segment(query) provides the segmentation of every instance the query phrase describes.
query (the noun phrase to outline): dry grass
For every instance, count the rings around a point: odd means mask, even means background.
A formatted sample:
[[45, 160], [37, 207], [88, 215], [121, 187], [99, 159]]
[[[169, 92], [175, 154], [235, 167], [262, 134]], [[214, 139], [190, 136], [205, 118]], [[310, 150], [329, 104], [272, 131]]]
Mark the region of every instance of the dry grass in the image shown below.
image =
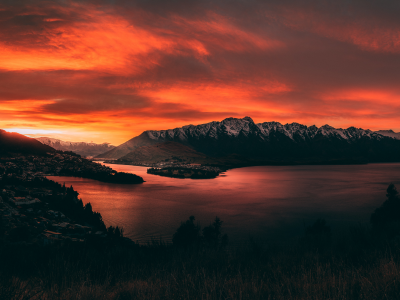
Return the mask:
[[[397, 244], [373, 239], [370, 233], [360, 236], [360, 231], [356, 231], [358, 238], [368, 242], [368, 247], [358, 240], [354, 242], [351, 236], [321, 248], [309, 247], [299, 244], [275, 249], [250, 246], [245, 250], [230, 251], [205, 249], [179, 250], [166, 245], [139, 247], [131, 247], [108, 245], [102, 247], [86, 245], [85, 247], [70, 246], [18, 250], [2, 248], [1, 255], [4, 261], [0, 279], [0, 299], [80, 299], [84, 300], [97, 299], [230, 299], [399, 299], [400, 291], [400, 250]], [[29, 255], [19, 256], [27, 250]]]

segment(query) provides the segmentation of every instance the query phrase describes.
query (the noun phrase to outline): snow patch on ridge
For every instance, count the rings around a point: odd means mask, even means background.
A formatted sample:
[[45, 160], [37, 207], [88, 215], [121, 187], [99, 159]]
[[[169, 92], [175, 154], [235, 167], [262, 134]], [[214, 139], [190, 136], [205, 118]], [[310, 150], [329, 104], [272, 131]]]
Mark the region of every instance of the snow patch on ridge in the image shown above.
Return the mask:
[[241, 135], [245, 137], [256, 136], [261, 139], [268, 140], [271, 135], [281, 134], [294, 141], [314, 139], [317, 135], [329, 138], [333, 138], [345, 140], [349, 142], [365, 137], [372, 139], [383, 139], [383, 135], [371, 131], [353, 127], [346, 129], [339, 128], [337, 129], [329, 125], [324, 125], [320, 127], [313, 125], [309, 127], [298, 123], [294, 123], [282, 125], [281, 123], [273, 121], [256, 124], [249, 116], [244, 118], [227, 118], [220, 122], [214, 122], [198, 125], [187, 125], [180, 128], [156, 131], [145, 131], [150, 139], [163, 141], [172, 140], [183, 142], [194, 139], [198, 140], [206, 138], [218, 139], [223, 138], [235, 138]]

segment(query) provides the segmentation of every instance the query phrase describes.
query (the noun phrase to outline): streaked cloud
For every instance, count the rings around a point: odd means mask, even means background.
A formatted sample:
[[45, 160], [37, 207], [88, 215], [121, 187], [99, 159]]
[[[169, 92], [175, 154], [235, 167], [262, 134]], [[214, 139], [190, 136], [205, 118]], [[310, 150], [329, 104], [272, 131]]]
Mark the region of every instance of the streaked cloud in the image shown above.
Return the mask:
[[339, 127], [353, 126], [374, 129], [392, 129], [399, 132], [400, 94], [400, 35], [399, 4], [394, 1], [330, 1], [191, 1], [176, 1], [169, 3], [162, 1], [56, 1], [50, 2], [40, 1], [2, 2], [0, 6], [0, 128], [15, 128], [23, 130], [43, 130], [50, 135], [62, 135], [69, 140], [84, 140], [86, 135], [96, 142], [121, 143], [147, 129], [163, 129], [249, 115], [257, 122], [267, 121], [294, 122], [320, 126], [327, 123]]

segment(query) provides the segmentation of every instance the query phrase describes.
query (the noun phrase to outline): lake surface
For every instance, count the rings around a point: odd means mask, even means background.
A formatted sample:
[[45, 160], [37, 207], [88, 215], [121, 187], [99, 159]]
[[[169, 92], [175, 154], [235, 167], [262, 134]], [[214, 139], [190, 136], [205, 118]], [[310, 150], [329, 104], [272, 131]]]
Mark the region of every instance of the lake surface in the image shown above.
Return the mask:
[[72, 185], [79, 193], [84, 203], [91, 202], [94, 210], [100, 212], [107, 226], [123, 226], [126, 236], [143, 244], [153, 238], [162, 238], [170, 241], [181, 221], [187, 220], [190, 215], [194, 215], [201, 226], [208, 226], [217, 215], [223, 220], [223, 232], [227, 233], [232, 243], [239, 243], [248, 240], [250, 236], [258, 240], [285, 239], [297, 238], [303, 234], [305, 225], [311, 225], [317, 218], [324, 218], [331, 227], [333, 232], [361, 223], [368, 223], [370, 214], [385, 201], [386, 188], [392, 181], [400, 190], [400, 163], [381, 164], [326, 166], [270, 166], [248, 167], [230, 170], [215, 179], [178, 179], [146, 174], [147, 167], [123, 165], [107, 165], [118, 171], [129, 172], [143, 177], [146, 182], [138, 185], [128, 185], [104, 183], [93, 180], [71, 177], [48, 176], [48, 178], [68, 186]]

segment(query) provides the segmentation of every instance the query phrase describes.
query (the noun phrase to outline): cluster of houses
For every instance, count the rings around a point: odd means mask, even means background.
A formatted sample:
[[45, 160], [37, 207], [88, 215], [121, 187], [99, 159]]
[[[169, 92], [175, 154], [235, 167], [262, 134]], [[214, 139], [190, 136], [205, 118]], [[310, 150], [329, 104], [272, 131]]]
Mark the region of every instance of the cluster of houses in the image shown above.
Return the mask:
[[202, 164], [177, 164], [173, 162], [167, 162], [163, 163], [152, 164], [151, 167], [147, 171], [147, 173], [157, 175], [180, 178], [214, 178], [218, 176], [223, 170], [217, 167], [201, 165]]
[[216, 167], [202, 166], [178, 165], [180, 166], [174, 165], [169, 165], [167, 166], [160, 166], [147, 169], [147, 173], [151, 174], [176, 178], [184, 178], [201, 179], [214, 178], [218, 176], [222, 171], [222, 170]]
[[[132, 163], [133, 165], [142, 166], [158, 169], [171, 168], [189, 169], [194, 170], [198, 170], [221, 173], [225, 171], [219, 167], [203, 165], [198, 163], [184, 163], [173, 160], [171, 160], [166, 162], [152, 163], [140, 163], [138, 162]], [[122, 162], [115, 160], [108, 160], [103, 162], [105, 162], [106, 163], [114, 164], [121, 163]], [[126, 164], [130, 164], [131, 163], [125, 161], [122, 163]]]
[[106, 233], [97, 231], [89, 224], [80, 224], [69, 218], [63, 212], [52, 210], [46, 200], [50, 197], [65, 197], [62, 191], [49, 187], [35, 186], [36, 181], [44, 182], [44, 175], [60, 175], [66, 169], [78, 172], [89, 168], [95, 172], [109, 172], [111, 169], [96, 163], [90, 162], [79, 157], [67, 154], [51, 154], [47, 157], [27, 156], [8, 158], [0, 158], [0, 235], [10, 242], [23, 243], [33, 243], [46, 244], [63, 241], [82, 242], [88, 234], [94, 234], [101, 237], [106, 237]]
[[14, 176], [28, 181], [38, 176], [53, 175], [71, 175], [78, 176], [83, 173], [89, 174], [104, 173], [111, 173], [116, 172], [109, 167], [88, 160], [76, 155], [63, 152], [57, 152], [55, 153], [47, 153], [47, 156], [38, 156], [34, 155], [0, 158], [0, 179], [4, 176]]
[[199, 170], [220, 173], [224, 171], [222, 169], [218, 167], [210, 166], [199, 164], [191, 163], [193, 164], [189, 164], [170, 162], [162, 162], [164, 163], [159, 163], [150, 165], [148, 166], [155, 168], [178, 168], [182, 169]]
[[[18, 196], [21, 188], [17, 186], [3, 186], [0, 192], [0, 213], [3, 233], [10, 242], [37, 243], [45, 245], [51, 243], [69, 240], [76, 242], [83, 242], [85, 238], [88, 234], [96, 234], [96, 236], [105, 237], [106, 232], [97, 232], [88, 224], [78, 224], [71, 219], [65, 216], [64, 213], [50, 209], [48, 204], [35, 196], [38, 194], [45, 194], [52, 196], [50, 190], [34, 188], [28, 191], [30, 195], [24, 196]], [[61, 197], [64, 195], [60, 194], [55, 196]]]

